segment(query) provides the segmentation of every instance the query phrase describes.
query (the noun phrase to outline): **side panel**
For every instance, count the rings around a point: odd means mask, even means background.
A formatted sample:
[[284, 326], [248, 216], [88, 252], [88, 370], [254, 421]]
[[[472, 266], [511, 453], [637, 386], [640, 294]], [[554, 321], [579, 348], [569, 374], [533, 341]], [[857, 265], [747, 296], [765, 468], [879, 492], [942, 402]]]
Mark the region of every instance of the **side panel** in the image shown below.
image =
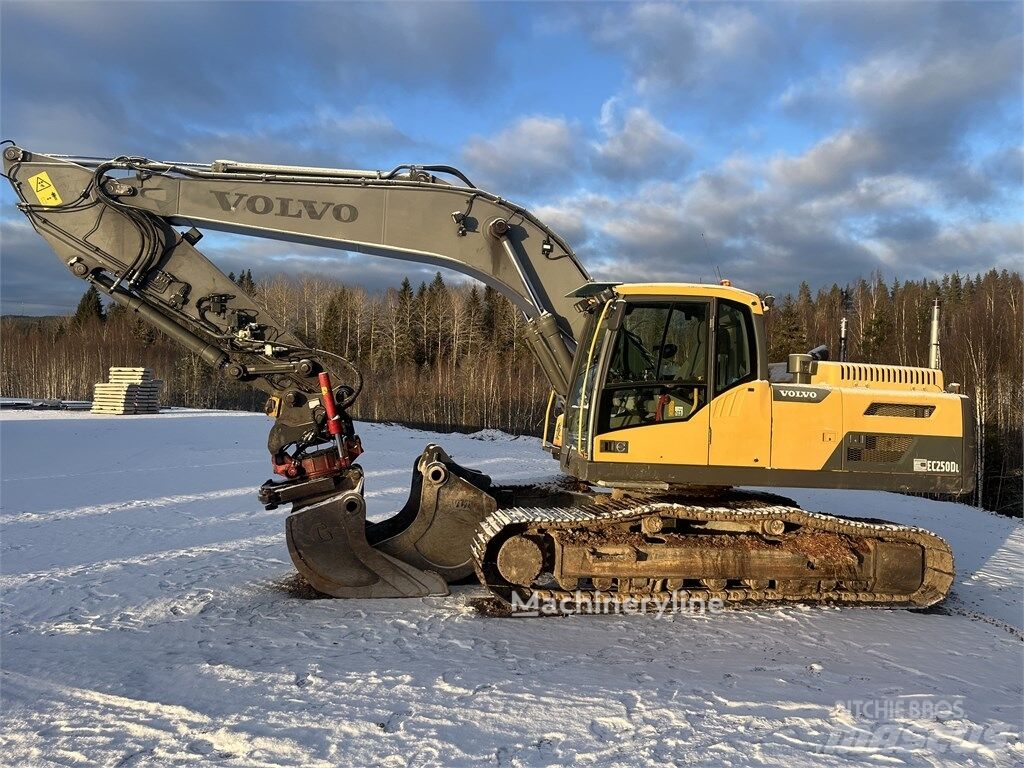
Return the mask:
[[834, 458], [843, 436], [843, 399], [840, 391], [825, 387], [784, 384], [770, 384], [772, 404], [771, 469], [814, 470], [825, 468], [840, 469]]
[[710, 426], [711, 430], [710, 464], [724, 466], [771, 467], [772, 403], [771, 387], [767, 381], [753, 381], [733, 388], [715, 398], [711, 404]]
[[[585, 480], [613, 485], [641, 480], [682, 485], [744, 485], [866, 489], [958, 494], [972, 491], [975, 486], [975, 444], [973, 412], [969, 400], [958, 395], [901, 391], [836, 389], [796, 385], [771, 385], [772, 411], [771, 466], [727, 464], [719, 453], [705, 466], [691, 457], [672, 459], [688, 450], [677, 441], [693, 437], [672, 432], [669, 450], [660, 450], [644, 441], [653, 430], [667, 439], [670, 428], [684, 426], [687, 422], [641, 427], [629, 445], [629, 454], [604, 453], [600, 462], [589, 462], [573, 455], [566, 467], [571, 474]], [[607, 439], [625, 439], [626, 429], [600, 436]], [[742, 451], [724, 440], [723, 452]], [[741, 444], [753, 424], [736, 436]]]
[[961, 408], [961, 397], [953, 394], [879, 390], [873, 389], [845, 388], [837, 391], [843, 396], [845, 417], [844, 428], [850, 432], [868, 432], [947, 437], [963, 437], [963, 416]]
[[[594, 441], [595, 461], [628, 464], [646, 463], [653, 464], [681, 464], [707, 466], [709, 454], [708, 438], [710, 408], [700, 408], [688, 421], [674, 421], [616, 430], [597, 436]], [[628, 449], [625, 453], [606, 449], [609, 443], [626, 443]]]
[[959, 476], [965, 471], [964, 438], [965, 427], [960, 396], [950, 394], [846, 388], [842, 390], [845, 416], [844, 429], [846, 433], [842, 458], [843, 469], [852, 472], [875, 471], [897, 474]]

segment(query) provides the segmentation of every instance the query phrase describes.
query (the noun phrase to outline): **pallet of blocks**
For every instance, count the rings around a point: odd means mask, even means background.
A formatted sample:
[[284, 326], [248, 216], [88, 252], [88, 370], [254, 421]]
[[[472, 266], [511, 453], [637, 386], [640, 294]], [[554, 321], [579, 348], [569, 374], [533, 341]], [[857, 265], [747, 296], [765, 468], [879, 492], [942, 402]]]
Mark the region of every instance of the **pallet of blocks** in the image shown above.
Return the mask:
[[111, 367], [109, 371], [109, 381], [96, 384], [91, 412], [101, 414], [127, 415], [142, 414], [154, 414], [159, 412], [158, 398], [163, 382], [153, 378], [152, 370], [147, 368]]

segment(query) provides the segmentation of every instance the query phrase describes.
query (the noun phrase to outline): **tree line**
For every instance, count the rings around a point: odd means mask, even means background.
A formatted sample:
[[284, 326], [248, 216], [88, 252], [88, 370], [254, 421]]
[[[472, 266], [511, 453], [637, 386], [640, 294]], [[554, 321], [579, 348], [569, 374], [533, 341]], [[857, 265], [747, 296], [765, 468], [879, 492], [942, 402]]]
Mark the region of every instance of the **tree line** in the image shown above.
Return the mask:
[[[525, 344], [523, 317], [505, 297], [490, 288], [446, 284], [440, 274], [414, 288], [407, 278], [399, 287], [375, 294], [324, 276], [254, 278], [250, 270], [233, 279], [307, 343], [350, 359], [363, 371], [367, 384], [351, 411], [356, 419], [395, 422], [447, 431], [493, 428], [519, 434], [540, 434], [548, 395], [547, 383]], [[840, 317], [848, 319], [848, 359], [852, 361], [927, 366], [931, 308], [936, 297], [942, 302], [942, 366], [947, 382], [956, 381], [973, 400], [979, 426], [980, 477], [973, 503], [1008, 514], [1022, 513], [1022, 422], [1024, 418], [1024, 281], [1019, 273], [993, 271], [977, 276], [946, 275], [942, 279], [887, 283], [878, 276], [843, 287], [835, 285], [813, 292], [805, 282], [794, 295], [785, 295], [767, 315], [770, 359], [777, 361], [823, 343], [838, 354]], [[107, 309], [91, 287], [72, 316], [52, 318], [4, 318], [0, 391], [4, 396], [87, 400], [112, 365], [146, 365], [165, 381], [163, 403], [190, 407], [262, 410], [263, 394], [215, 374], [202, 361], [115, 304]]]

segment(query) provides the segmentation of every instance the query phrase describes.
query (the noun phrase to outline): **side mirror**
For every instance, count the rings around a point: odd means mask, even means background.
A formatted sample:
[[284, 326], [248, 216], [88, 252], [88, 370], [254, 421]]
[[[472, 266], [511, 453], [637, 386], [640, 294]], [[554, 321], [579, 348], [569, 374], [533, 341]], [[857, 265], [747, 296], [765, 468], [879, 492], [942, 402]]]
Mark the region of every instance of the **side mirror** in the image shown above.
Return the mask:
[[775, 301], [775, 297], [771, 294], [766, 294], [762, 299], [762, 304], [765, 311], [770, 310], [774, 305]]

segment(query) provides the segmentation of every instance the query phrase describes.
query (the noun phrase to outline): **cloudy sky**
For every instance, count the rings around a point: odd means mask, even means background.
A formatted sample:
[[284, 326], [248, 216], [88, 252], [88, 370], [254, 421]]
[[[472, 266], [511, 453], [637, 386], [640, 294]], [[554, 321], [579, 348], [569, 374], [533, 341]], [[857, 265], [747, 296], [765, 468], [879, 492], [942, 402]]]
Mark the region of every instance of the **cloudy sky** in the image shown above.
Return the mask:
[[[221, 159], [376, 168], [405, 163], [445, 163], [461, 167], [477, 185], [531, 207], [572, 243], [597, 279], [707, 281], [720, 272], [745, 288], [786, 292], [805, 280], [815, 287], [881, 273], [908, 278], [1024, 266], [1024, 199], [1022, 3], [1016, 2], [717, 4], [484, 3], [31, 3], [0, 1], [0, 134], [36, 151], [197, 161]], [[4, 313], [46, 313], [71, 309], [83, 290], [21, 218], [3, 189], [0, 301]], [[374, 289], [425, 276], [416, 265], [264, 241], [210, 235], [202, 247], [225, 270], [324, 272]]]

